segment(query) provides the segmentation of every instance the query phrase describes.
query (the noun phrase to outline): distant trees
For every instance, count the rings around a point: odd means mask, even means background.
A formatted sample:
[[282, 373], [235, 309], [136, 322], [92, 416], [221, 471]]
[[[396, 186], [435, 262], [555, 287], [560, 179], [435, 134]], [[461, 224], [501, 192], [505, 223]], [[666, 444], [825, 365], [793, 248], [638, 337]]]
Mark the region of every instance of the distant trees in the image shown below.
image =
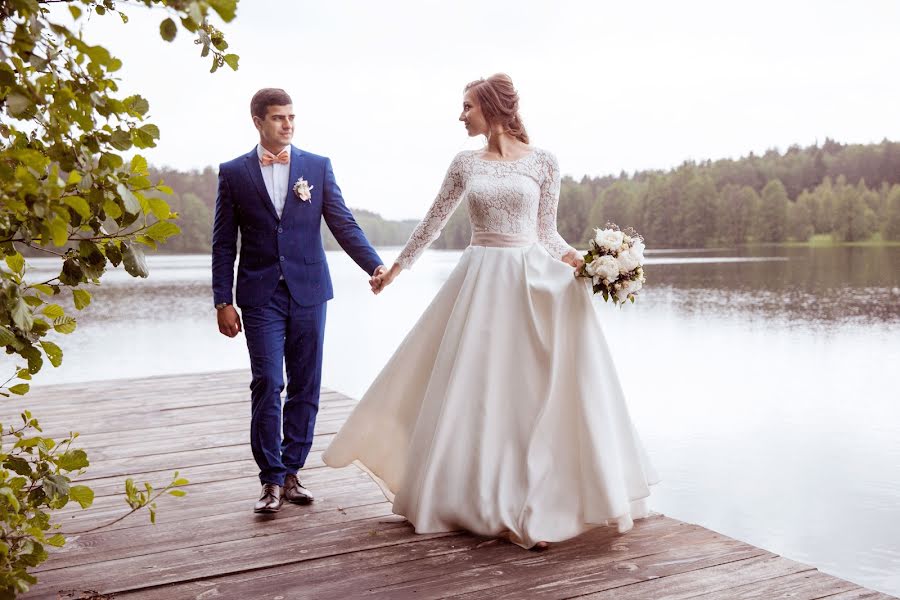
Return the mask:
[[[887, 141], [868, 145], [843, 145], [829, 139], [824, 144], [803, 148], [794, 145], [782, 153], [771, 149], [761, 156], [752, 154], [737, 160], [688, 162], [668, 171], [648, 171], [576, 180], [565, 176], [561, 183], [557, 229], [571, 244], [585, 244], [593, 228], [609, 222], [635, 227], [656, 247], [697, 247], [761, 242], [806, 241], [816, 234], [831, 235], [836, 241], [860, 241], [880, 232], [884, 239], [900, 241], [900, 143]], [[184, 234], [166, 244], [165, 251], [208, 252], [211, 213], [218, 179], [213, 168], [187, 173], [169, 170], [152, 170], [153, 177], [165, 180], [176, 192], [170, 200]], [[418, 221], [389, 221], [370, 211], [354, 210], [355, 216], [375, 245], [402, 245]], [[464, 201], [448, 222], [434, 248], [464, 248], [470, 241], [470, 226]], [[323, 225], [323, 238], [327, 249], [339, 248]]]

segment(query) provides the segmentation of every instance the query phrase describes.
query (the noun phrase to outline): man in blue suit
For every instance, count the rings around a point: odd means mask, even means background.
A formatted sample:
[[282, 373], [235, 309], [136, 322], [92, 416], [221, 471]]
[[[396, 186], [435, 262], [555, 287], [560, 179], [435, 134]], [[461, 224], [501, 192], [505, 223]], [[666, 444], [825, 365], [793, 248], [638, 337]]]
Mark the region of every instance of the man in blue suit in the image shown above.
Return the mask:
[[[291, 99], [284, 90], [268, 88], [258, 91], [251, 100], [251, 114], [260, 138], [259, 144], [247, 154], [220, 165], [212, 245], [212, 282], [219, 331], [232, 338], [242, 330], [241, 317], [233, 305], [234, 264], [240, 232], [240, 259], [237, 272], [236, 301], [241, 310], [251, 366], [251, 449], [260, 471], [262, 491], [253, 511], [261, 513], [278, 512], [284, 499], [303, 505], [314, 498], [298, 479], [297, 472], [303, 466], [312, 444], [320, 390], [326, 303], [334, 295], [320, 232], [322, 217], [340, 245], [369, 276], [373, 290], [379, 286], [375, 277], [386, 269], [346, 206], [328, 158], [308, 153], [291, 145], [294, 117]], [[282, 409], [283, 371], [287, 372], [287, 396]]]

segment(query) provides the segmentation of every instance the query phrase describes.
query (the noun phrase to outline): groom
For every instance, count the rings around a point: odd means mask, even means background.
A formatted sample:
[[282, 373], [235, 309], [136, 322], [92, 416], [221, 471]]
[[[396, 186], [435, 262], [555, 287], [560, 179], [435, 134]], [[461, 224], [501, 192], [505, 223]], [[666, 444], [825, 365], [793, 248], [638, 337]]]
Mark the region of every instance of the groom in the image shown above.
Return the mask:
[[[296, 476], [311, 448], [319, 401], [326, 302], [334, 296], [320, 232], [322, 217], [340, 245], [371, 278], [373, 291], [380, 286], [377, 277], [385, 271], [383, 263], [346, 207], [328, 158], [302, 151], [291, 145], [295, 125], [291, 99], [284, 90], [268, 88], [257, 91], [251, 101], [251, 113], [260, 143], [247, 154], [220, 165], [212, 244], [212, 284], [219, 331], [230, 338], [242, 330], [241, 318], [233, 305], [234, 264], [240, 231], [240, 260], [237, 272], [236, 300], [243, 313], [243, 325], [251, 362], [251, 449], [260, 472], [262, 491], [253, 511], [260, 513], [278, 512], [284, 499], [303, 505], [314, 499]], [[287, 395], [282, 409], [283, 371], [287, 372]]]

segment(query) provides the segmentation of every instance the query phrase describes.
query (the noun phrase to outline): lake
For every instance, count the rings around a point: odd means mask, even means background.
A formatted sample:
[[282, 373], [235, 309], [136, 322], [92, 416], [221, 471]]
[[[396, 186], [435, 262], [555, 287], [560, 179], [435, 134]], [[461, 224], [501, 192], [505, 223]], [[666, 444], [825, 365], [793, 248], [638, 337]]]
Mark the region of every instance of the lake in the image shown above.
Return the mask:
[[[662, 250], [648, 253], [648, 283], [637, 303], [619, 309], [597, 302], [637, 427], [663, 480], [654, 490], [650, 507], [672, 517], [699, 524], [880, 591], [900, 596], [900, 248], [762, 248], [690, 251]], [[136, 281], [120, 270], [109, 273], [94, 294], [95, 303], [80, 314], [78, 332], [58, 339], [66, 354], [60, 369], [44, 368], [34, 385], [167, 374], [249, 368], [243, 336], [232, 340], [218, 334], [210, 289], [208, 256], [152, 256], [150, 279]], [[367, 277], [341, 252], [328, 252], [337, 297], [329, 304], [323, 385], [359, 398], [460, 258], [458, 251], [429, 251], [378, 298], [368, 292]], [[30, 259], [32, 281], [59, 268], [51, 259]], [[386, 248], [381, 257], [390, 262], [400, 249]], [[0, 367], [13, 368], [5, 355]]]

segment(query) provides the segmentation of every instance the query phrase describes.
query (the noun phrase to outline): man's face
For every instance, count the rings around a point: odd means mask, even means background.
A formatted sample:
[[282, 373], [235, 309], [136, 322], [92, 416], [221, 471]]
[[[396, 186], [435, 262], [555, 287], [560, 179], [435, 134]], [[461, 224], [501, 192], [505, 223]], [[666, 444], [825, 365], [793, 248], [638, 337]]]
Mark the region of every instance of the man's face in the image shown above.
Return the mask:
[[268, 105], [265, 118], [253, 117], [254, 124], [259, 132], [262, 145], [270, 150], [282, 148], [290, 144], [294, 130], [294, 116], [292, 105]]

